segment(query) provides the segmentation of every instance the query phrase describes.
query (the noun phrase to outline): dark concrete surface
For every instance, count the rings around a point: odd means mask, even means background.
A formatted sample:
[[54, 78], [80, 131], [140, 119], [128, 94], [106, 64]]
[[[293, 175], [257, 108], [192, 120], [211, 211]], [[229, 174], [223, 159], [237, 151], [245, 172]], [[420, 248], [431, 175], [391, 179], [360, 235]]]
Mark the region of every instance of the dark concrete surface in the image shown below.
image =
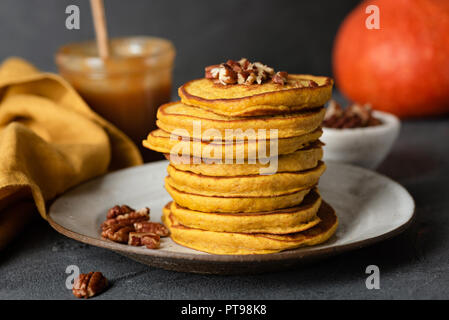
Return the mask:
[[[417, 207], [415, 220], [408, 230], [394, 238], [366, 248], [351, 252], [314, 264], [306, 265], [290, 271], [250, 276], [219, 276], [179, 273], [147, 267], [108, 250], [82, 244], [58, 234], [44, 220], [38, 220], [27, 228], [26, 232], [0, 254], [0, 299], [75, 299], [65, 285], [67, 276], [65, 272], [67, 265], [78, 265], [81, 272], [102, 271], [112, 282], [110, 289], [95, 299], [382, 299], [449, 299], [449, 194], [448, 190], [449, 166], [449, 117], [438, 119], [405, 121], [399, 138], [393, 150], [378, 171], [391, 177], [406, 187], [415, 199]], [[380, 290], [367, 290], [365, 268], [372, 263], [380, 268]]]

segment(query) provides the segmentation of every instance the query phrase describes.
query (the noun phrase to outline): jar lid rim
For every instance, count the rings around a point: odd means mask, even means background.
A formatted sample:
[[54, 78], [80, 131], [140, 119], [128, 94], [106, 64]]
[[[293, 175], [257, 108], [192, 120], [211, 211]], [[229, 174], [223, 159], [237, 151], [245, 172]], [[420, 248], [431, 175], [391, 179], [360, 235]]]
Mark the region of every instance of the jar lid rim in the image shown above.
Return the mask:
[[[174, 45], [170, 40], [162, 38], [149, 36], [132, 36], [130, 37], [120, 37], [111, 39], [110, 43], [112, 47], [116, 47], [121, 44], [123, 45], [134, 42], [133, 44], [137, 46], [146, 42], [148, 44], [160, 46], [159, 48], [153, 52], [131, 54], [127, 55], [112, 55], [107, 59], [116, 60], [151, 58], [163, 55], [170, 51], [174, 50]], [[96, 60], [102, 60], [98, 54], [96, 42], [92, 40], [84, 41], [71, 43], [61, 46], [58, 50], [56, 54], [58, 56], [83, 59]]]

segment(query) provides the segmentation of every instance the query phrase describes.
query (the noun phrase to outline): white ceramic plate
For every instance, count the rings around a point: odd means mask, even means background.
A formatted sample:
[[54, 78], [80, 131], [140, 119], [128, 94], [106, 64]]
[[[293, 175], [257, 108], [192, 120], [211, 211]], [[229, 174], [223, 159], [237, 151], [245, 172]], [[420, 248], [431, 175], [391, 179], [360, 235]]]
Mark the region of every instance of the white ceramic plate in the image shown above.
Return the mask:
[[171, 199], [163, 187], [163, 181], [166, 174], [167, 161], [160, 161], [111, 173], [81, 185], [64, 194], [53, 203], [49, 211], [49, 222], [57, 231], [76, 240], [117, 251], [133, 259], [150, 265], [178, 271], [223, 274], [261, 272], [291, 267], [296, 264], [364, 246], [390, 237], [402, 231], [411, 222], [414, 212], [414, 202], [411, 196], [402, 186], [388, 178], [366, 169], [353, 166], [329, 162], [327, 171], [321, 178], [319, 188], [323, 199], [333, 206], [339, 218], [340, 223], [336, 234], [327, 242], [321, 245], [295, 249], [273, 254], [261, 255], [212, 255], [186, 248], [174, 243], [170, 238], [163, 238], [160, 250], [150, 250], [143, 247], [134, 247], [103, 240], [100, 235], [100, 224], [104, 221], [107, 210], [115, 204], [127, 204], [134, 208], [151, 207], [151, 221], [160, 221], [163, 206]]

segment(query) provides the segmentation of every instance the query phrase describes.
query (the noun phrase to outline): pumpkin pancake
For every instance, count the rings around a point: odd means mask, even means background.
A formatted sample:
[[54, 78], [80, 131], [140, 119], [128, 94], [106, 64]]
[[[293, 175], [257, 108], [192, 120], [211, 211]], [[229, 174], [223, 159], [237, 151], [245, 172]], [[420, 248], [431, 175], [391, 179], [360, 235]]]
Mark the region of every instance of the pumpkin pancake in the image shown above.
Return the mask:
[[187, 129], [189, 136], [197, 139], [210, 140], [216, 135], [225, 139], [226, 135], [226, 130], [241, 130], [244, 132], [249, 129], [257, 132], [262, 129], [266, 131], [266, 137], [269, 138], [271, 129], [277, 129], [277, 138], [282, 138], [298, 136], [313, 131], [321, 125], [325, 112], [325, 108], [318, 108], [314, 109], [287, 115], [286, 114], [273, 116], [245, 117], [230, 117], [217, 114], [201, 108], [189, 106], [179, 102], [174, 102], [163, 105], [158, 109], [157, 118], [157, 126], [168, 133], [179, 128]]
[[170, 164], [167, 169], [168, 173], [167, 181], [170, 185], [180, 191], [196, 194], [208, 196], [237, 197], [265, 197], [289, 194], [308, 188], [317, 184], [326, 167], [324, 163], [320, 161], [317, 167], [304, 171], [295, 172], [277, 173], [270, 175], [262, 175], [258, 174], [252, 175], [230, 176], [226, 177], [199, 175], [191, 172], [178, 170]]
[[312, 187], [287, 194], [276, 196], [261, 197], [239, 196], [230, 197], [218, 196], [207, 196], [185, 192], [177, 189], [171, 185], [169, 177], [166, 177], [164, 186], [175, 202], [181, 206], [192, 210], [206, 212], [225, 212], [229, 213], [270, 211], [280, 209], [296, 206], [301, 203]]
[[212, 231], [224, 232], [257, 233], [286, 234], [303, 231], [312, 227], [319, 223], [320, 221], [316, 214], [321, 204], [321, 198], [316, 190], [312, 190], [304, 199], [300, 206], [272, 211], [267, 212], [249, 213], [217, 213], [219, 212], [207, 213], [191, 210], [181, 207], [178, 203], [172, 202], [170, 207], [172, 215], [177, 219], [179, 223], [187, 227]]
[[[303, 109], [323, 106], [331, 97], [333, 82], [331, 78], [308, 75], [295, 74], [289, 74], [287, 83], [283, 86], [272, 82], [268, 82], [263, 84], [247, 85], [234, 84], [232, 85], [223, 85], [215, 82], [210, 79], [199, 79], [188, 82], [179, 88], [178, 92], [182, 102], [186, 104], [203, 108], [225, 116], [252, 116], [282, 114], [295, 112]], [[318, 86], [311, 85], [313, 80]]]
[[304, 231], [300, 232], [282, 235], [278, 235], [266, 233], [258, 233], [252, 234], [209, 231], [200, 229], [190, 228], [180, 224], [176, 217], [171, 212], [170, 207], [170, 203], [165, 206], [162, 219], [164, 223], [169, 229], [172, 240], [181, 245], [197, 250], [214, 254], [232, 255], [263, 254], [272, 253], [304, 246], [316, 245], [327, 241], [335, 232], [338, 224], [338, 220], [332, 207], [323, 201], [317, 215], [321, 221], [313, 227]]
[[[260, 174], [262, 169], [267, 169], [270, 164], [263, 164], [258, 161], [254, 164], [243, 163], [245, 164], [206, 163], [198, 159], [188, 157], [180, 161], [175, 161], [171, 162], [172, 166], [179, 170], [186, 171], [209, 176], [230, 176], [249, 175]], [[278, 158], [277, 172], [292, 172], [308, 170], [317, 166], [323, 155], [322, 146], [321, 142], [316, 142], [305, 148], [296, 151], [290, 154], [280, 155]], [[165, 154], [166, 158], [170, 161], [170, 154]]]
[[[209, 142], [189, 139], [188, 137], [184, 137], [173, 135], [174, 139], [170, 139], [171, 135], [160, 129], [152, 131], [148, 136], [147, 139], [143, 141], [143, 145], [148, 148], [163, 153], [172, 153], [186, 156], [187, 155], [205, 159], [228, 159], [232, 160], [239, 159], [254, 159], [258, 158], [259, 146], [266, 145], [266, 151], [262, 158], [270, 157], [270, 140], [259, 140], [224, 142]], [[278, 155], [293, 153], [298, 150], [319, 139], [322, 133], [321, 127], [310, 133], [294, 137], [277, 139], [278, 145]]]

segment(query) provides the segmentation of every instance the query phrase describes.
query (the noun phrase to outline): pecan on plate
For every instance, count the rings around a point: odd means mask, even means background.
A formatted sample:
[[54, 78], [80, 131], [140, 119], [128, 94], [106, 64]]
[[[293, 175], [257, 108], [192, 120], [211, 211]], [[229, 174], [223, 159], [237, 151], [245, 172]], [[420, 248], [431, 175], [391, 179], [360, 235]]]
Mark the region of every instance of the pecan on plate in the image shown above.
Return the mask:
[[128, 206], [123, 205], [121, 206], [115, 206], [108, 211], [107, 216], [108, 219], [102, 223], [101, 228], [102, 229], [101, 236], [115, 242], [123, 243], [127, 243], [129, 238], [129, 233], [135, 231], [133, 224], [137, 222], [148, 221], [150, 212], [149, 208], [144, 208], [136, 211]]
[[150, 249], [157, 249], [160, 245], [160, 237], [166, 236], [169, 234], [169, 230], [163, 225], [159, 223], [149, 221], [150, 208], [146, 208], [135, 210], [125, 205], [120, 206], [116, 206], [110, 209], [107, 214], [107, 220], [102, 223], [101, 227], [102, 229], [101, 236], [114, 242], [125, 243], [135, 246], [145, 246]]
[[118, 215], [113, 218], [110, 218], [103, 222], [102, 227], [103, 231], [104, 230], [109, 227], [118, 224], [127, 225], [131, 225], [136, 222], [149, 220], [149, 215], [150, 211], [149, 208], [142, 208], [142, 209], [135, 211], [131, 211], [131, 212]]
[[100, 293], [106, 289], [108, 282], [101, 272], [90, 272], [87, 274], [80, 274], [78, 278], [76, 279], [72, 288], [72, 291], [75, 296], [79, 298], [89, 298]]
[[120, 215], [122, 215], [135, 211], [135, 209], [131, 208], [130, 207], [126, 205], [121, 205], [123, 206], [116, 205], [108, 210], [107, 215], [107, 219], [111, 219], [115, 218]]
[[169, 231], [167, 227], [160, 223], [152, 222], [148, 221], [144, 221], [142, 222], [138, 222], [134, 223], [134, 227], [137, 232], [146, 233], [151, 233], [164, 237], [169, 235]]
[[101, 233], [101, 236], [112, 241], [120, 243], [127, 243], [129, 238], [129, 233], [135, 231], [134, 227], [132, 225], [122, 224], [115, 224], [110, 226], [104, 227]]
[[129, 239], [128, 244], [134, 246], [141, 246], [145, 245], [148, 249], [157, 249], [160, 245], [160, 239], [159, 235], [153, 233], [147, 232], [131, 232], [129, 235]]

